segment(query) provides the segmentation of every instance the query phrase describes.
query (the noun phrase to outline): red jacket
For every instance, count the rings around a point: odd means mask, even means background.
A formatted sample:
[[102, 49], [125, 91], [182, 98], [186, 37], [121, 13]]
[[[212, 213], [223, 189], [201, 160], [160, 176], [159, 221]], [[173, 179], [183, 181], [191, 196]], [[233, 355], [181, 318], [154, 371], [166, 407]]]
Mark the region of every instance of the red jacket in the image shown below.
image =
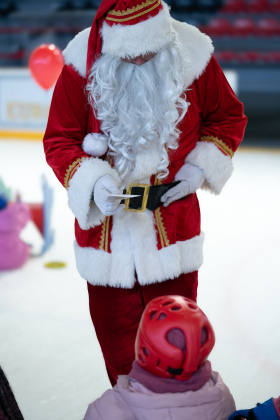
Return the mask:
[[[47, 161], [60, 181], [67, 189], [69, 206], [76, 218], [75, 227], [75, 250], [77, 266], [80, 275], [92, 284], [106, 285], [129, 288], [134, 286], [136, 269], [138, 281], [142, 285], [174, 278], [181, 274], [197, 270], [202, 264], [203, 234], [200, 229], [200, 211], [196, 194], [191, 194], [184, 199], [173, 203], [166, 207], [161, 207], [154, 211], [147, 210], [143, 213], [123, 211], [113, 216], [105, 217], [90, 198], [96, 181], [105, 174], [109, 174], [119, 181], [119, 176], [106, 154], [101, 157], [88, 156], [82, 149], [82, 143], [86, 135], [94, 130], [96, 121], [85, 93], [87, 43], [89, 28], [76, 36], [64, 52], [65, 66], [55, 88], [47, 127], [44, 139], [44, 145]], [[172, 182], [176, 173], [185, 162], [190, 162], [204, 170], [205, 178], [203, 187], [218, 195], [233, 172], [232, 158], [243, 137], [247, 120], [243, 112], [243, 106], [236, 98], [216, 60], [212, 55], [213, 49], [210, 38], [203, 34], [193, 26], [173, 20], [173, 25], [179, 37], [182, 54], [188, 54], [191, 63], [190, 69], [186, 77], [188, 110], [179, 127], [181, 131], [178, 150], [169, 152], [169, 173], [163, 183]], [[135, 169], [125, 181], [127, 187], [131, 182], [145, 183], [153, 185], [157, 184], [156, 169], [159, 157], [154, 149], [148, 154], [137, 156]]]

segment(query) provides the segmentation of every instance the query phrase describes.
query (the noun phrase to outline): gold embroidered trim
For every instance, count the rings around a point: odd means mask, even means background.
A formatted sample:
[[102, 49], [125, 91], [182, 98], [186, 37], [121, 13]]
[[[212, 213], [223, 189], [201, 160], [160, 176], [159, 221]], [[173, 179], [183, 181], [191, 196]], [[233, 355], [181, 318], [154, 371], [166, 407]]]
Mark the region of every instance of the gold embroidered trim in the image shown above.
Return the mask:
[[162, 185], [162, 183], [161, 179], [158, 178], [157, 174], [155, 175], [154, 186], [161, 185]]
[[106, 160], [109, 164], [112, 168], [114, 165], [114, 160], [113, 156], [109, 155], [107, 155]]
[[[122, 22], [134, 19], [150, 12], [156, 8], [160, 5], [160, 0], [158, 0], [153, 6], [146, 10], [135, 15], [125, 18], [112, 18], [107, 15], [106, 20], [108, 20], [116, 22]], [[130, 13], [126, 13], [126, 11], [122, 12], [119, 12], [111, 13], [115, 11], [113, 11], [109, 13], [113, 15], [117, 13], [121, 13], [121, 15], [127, 14], [131, 14]], [[145, 6], [141, 7], [142, 8], [147, 6]], [[139, 7], [138, 5], [137, 7]]]
[[109, 216], [105, 219], [107, 219], [106, 224], [106, 231], [105, 242], [105, 246], [104, 248], [105, 252], [108, 252], [108, 248], [109, 236], [109, 229], [110, 217], [112, 216]]
[[155, 214], [156, 222], [160, 238], [162, 248], [170, 246], [170, 243], [168, 239], [166, 231], [164, 225], [161, 213], [160, 208], [158, 208], [155, 210]]
[[106, 224], [106, 218], [107, 220], [106, 216], [102, 224], [102, 228], [100, 240], [99, 245], [99, 249], [104, 250], [105, 240]]
[[200, 141], [212, 142], [220, 148], [224, 153], [232, 158], [234, 155], [234, 153], [232, 149], [223, 142], [223, 141], [216, 137], [210, 136], [204, 136], [200, 138]]
[[160, 0], [156, 1], [158, 0], [146, 0], [146, 2], [143, 2], [137, 6], [134, 6], [125, 10], [121, 11], [116, 11], [113, 9], [111, 9], [108, 13], [109, 15], [118, 16], [123, 16], [131, 14], [138, 11], [155, 3], [155, 1], [158, 3], [156, 4], [160, 4]]
[[99, 248], [100, 250], [104, 250], [105, 236], [106, 220], [106, 218], [105, 218], [102, 225], [101, 238], [100, 236]]
[[82, 160], [87, 159], [84, 157], [78, 159], [71, 164], [66, 171], [66, 173], [64, 179], [64, 187], [67, 189], [69, 186], [69, 182], [77, 168], [77, 166], [79, 166]]
[[99, 245], [99, 249], [108, 252], [109, 244], [108, 245], [109, 233], [109, 229], [110, 217], [112, 216], [106, 216], [104, 220], [102, 225], [102, 229], [101, 234]]

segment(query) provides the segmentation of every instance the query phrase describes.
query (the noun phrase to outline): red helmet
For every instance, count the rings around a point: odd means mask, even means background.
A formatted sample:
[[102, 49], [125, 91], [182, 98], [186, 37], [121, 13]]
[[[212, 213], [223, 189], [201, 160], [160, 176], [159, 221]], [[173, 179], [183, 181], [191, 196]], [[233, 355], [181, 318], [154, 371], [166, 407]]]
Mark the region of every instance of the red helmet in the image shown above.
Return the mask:
[[[146, 307], [141, 318], [136, 338], [135, 346], [136, 360], [143, 369], [157, 376], [165, 378], [175, 378], [179, 380], [186, 380], [204, 363], [214, 346], [215, 342], [215, 337], [213, 328], [206, 316], [193, 300], [180, 296], [169, 295], [153, 299]], [[172, 344], [168, 340], [168, 334], [172, 330], [179, 330], [183, 333], [186, 347], [186, 351]], [[201, 343], [201, 335], [206, 332], [205, 342]]]

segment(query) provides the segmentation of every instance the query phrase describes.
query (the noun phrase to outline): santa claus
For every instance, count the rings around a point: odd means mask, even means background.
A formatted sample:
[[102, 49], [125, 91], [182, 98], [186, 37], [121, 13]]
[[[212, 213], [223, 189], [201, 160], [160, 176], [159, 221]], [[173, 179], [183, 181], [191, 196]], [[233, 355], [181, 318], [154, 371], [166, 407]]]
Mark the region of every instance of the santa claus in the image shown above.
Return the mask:
[[197, 273], [202, 263], [203, 234], [200, 228], [200, 209], [195, 191], [201, 187], [218, 195], [233, 172], [232, 157], [243, 137], [246, 124], [242, 103], [238, 102], [214, 56], [211, 39], [192, 26], [172, 19], [167, 5], [162, 0], [103, 0], [96, 14], [92, 27], [81, 32], [72, 40], [64, 51], [65, 65], [55, 88], [44, 143], [47, 162], [67, 191], [69, 206], [75, 216], [75, 253], [78, 272], [88, 283], [90, 313], [103, 354], [110, 380], [113, 385], [119, 374], [128, 374], [134, 357], [134, 342], [139, 321], [145, 305], [156, 296], [172, 294], [183, 295], [196, 301], [197, 285]]

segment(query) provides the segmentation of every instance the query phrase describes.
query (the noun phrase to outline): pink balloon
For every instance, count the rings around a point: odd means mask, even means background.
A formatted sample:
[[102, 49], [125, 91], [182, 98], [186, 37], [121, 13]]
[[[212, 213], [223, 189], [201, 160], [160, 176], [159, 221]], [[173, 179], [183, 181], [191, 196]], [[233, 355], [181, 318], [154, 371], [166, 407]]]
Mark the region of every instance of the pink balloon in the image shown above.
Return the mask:
[[42, 44], [33, 51], [30, 57], [29, 62], [29, 67], [31, 74], [33, 78], [43, 89], [47, 90], [51, 88], [56, 82], [60, 74], [64, 64], [63, 56], [61, 50], [53, 44]]

